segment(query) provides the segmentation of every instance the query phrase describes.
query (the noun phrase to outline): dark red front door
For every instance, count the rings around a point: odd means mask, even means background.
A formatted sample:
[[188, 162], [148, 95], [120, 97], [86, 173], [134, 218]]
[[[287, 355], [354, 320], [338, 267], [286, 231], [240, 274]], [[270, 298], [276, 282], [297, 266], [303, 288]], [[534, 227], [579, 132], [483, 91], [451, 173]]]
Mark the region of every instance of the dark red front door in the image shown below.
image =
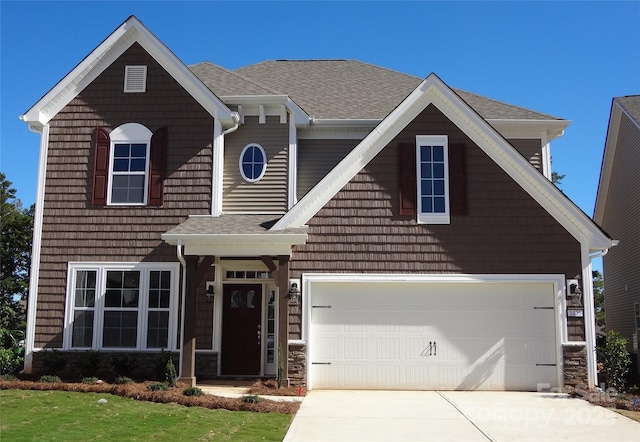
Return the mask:
[[223, 292], [223, 307], [221, 357], [221, 374], [226, 375], [260, 375], [261, 339], [261, 317], [262, 285], [244, 284], [242, 285], [225, 285]]

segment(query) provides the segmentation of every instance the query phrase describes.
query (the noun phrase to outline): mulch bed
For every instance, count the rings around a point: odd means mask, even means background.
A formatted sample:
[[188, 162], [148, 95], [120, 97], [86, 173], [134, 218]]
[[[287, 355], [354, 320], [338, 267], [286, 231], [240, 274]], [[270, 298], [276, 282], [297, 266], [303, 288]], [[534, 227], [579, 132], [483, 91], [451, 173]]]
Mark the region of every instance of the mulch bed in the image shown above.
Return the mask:
[[295, 386], [278, 388], [277, 381], [272, 379], [269, 380], [257, 381], [249, 387], [247, 393], [253, 395], [289, 396], [302, 396], [306, 395], [306, 389], [303, 387], [297, 387]]
[[160, 403], [175, 403], [186, 406], [195, 406], [213, 409], [223, 409], [231, 411], [245, 411], [267, 413], [272, 412], [286, 414], [295, 414], [300, 406], [299, 402], [280, 402], [261, 398], [258, 402], [246, 402], [241, 398], [227, 398], [206, 394], [202, 396], [185, 396], [182, 392], [188, 386], [178, 383], [177, 387], [162, 391], [151, 391], [146, 388], [151, 382], [124, 384], [113, 384], [103, 383], [92, 385], [77, 383], [49, 383], [18, 380], [20, 381], [0, 381], [0, 390], [14, 389], [29, 390], [51, 390], [77, 392], [91, 392], [116, 395], [137, 400]]
[[572, 390], [569, 392], [570, 396], [584, 399], [593, 404], [608, 408], [613, 408], [640, 412], [640, 396], [629, 394], [615, 394], [599, 389], [591, 389], [586, 388], [579, 390]]

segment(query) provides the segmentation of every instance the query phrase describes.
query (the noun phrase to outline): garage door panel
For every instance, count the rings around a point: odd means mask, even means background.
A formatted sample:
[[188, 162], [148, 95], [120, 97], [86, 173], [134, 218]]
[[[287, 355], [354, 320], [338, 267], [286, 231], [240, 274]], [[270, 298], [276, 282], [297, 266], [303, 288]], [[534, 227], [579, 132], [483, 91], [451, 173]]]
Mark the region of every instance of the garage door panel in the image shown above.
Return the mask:
[[396, 284], [377, 283], [355, 284], [320, 283], [312, 285], [311, 296], [313, 305], [322, 307], [312, 309], [311, 362], [320, 362], [328, 365], [312, 365], [313, 388], [486, 389], [534, 389], [538, 382], [556, 385], [557, 371], [555, 366], [540, 366], [536, 364], [556, 364], [555, 310], [547, 308], [554, 305], [553, 285], [549, 283], [521, 284], [445, 284], [439, 283], [408, 284], [399, 291]]

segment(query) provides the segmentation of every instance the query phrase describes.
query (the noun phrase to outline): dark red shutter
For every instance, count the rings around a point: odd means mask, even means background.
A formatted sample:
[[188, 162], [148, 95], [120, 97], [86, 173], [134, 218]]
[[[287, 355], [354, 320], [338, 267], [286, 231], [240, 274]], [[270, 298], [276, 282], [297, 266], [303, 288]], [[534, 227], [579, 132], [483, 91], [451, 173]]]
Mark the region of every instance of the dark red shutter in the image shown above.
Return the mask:
[[94, 166], [93, 181], [92, 204], [97, 205], [107, 205], [107, 196], [109, 169], [110, 141], [108, 132], [102, 128], [96, 128], [94, 132]]
[[450, 185], [449, 189], [450, 197], [450, 215], [467, 215], [467, 182], [466, 159], [466, 144], [449, 144], [449, 181]]
[[149, 182], [148, 205], [163, 205], [164, 181], [164, 174], [165, 164], [164, 166], [167, 142], [167, 127], [161, 127], [155, 131], [151, 139], [150, 154], [150, 169]]
[[417, 188], [416, 179], [416, 147], [414, 143], [398, 143], [398, 165], [399, 187], [399, 215], [415, 216], [417, 214], [416, 209], [416, 192]]

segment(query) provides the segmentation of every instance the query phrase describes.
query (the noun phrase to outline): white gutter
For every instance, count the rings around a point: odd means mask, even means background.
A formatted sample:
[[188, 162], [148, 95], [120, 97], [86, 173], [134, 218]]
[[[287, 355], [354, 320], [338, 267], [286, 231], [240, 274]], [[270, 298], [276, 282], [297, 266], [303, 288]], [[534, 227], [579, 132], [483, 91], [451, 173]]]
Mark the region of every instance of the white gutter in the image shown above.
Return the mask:
[[[179, 239], [177, 247], [177, 257], [180, 262], [182, 266], [182, 291], [181, 314], [181, 326], [180, 339], [183, 339], [184, 335], [185, 302], [186, 286], [186, 261], [182, 253], [182, 241]], [[179, 378], [183, 377], [182, 376], [183, 356], [183, 342], [180, 342], [179, 365]]]
[[232, 117], [234, 122], [234, 126], [231, 127], [223, 131], [222, 131], [221, 135], [226, 135], [235, 131], [239, 128], [239, 126], [241, 118], [238, 112], [232, 112]]
[[34, 217], [34, 224], [32, 246], [32, 256], [30, 274], [29, 289], [27, 301], [27, 320], [25, 342], [25, 347], [24, 372], [29, 375], [32, 371], [32, 366], [35, 336], [36, 308], [38, 295], [39, 273], [42, 238], [43, 212], [45, 192], [45, 186], [48, 148], [49, 134], [49, 124], [43, 124], [40, 131], [38, 126], [28, 125], [30, 130], [41, 134], [37, 192]]

